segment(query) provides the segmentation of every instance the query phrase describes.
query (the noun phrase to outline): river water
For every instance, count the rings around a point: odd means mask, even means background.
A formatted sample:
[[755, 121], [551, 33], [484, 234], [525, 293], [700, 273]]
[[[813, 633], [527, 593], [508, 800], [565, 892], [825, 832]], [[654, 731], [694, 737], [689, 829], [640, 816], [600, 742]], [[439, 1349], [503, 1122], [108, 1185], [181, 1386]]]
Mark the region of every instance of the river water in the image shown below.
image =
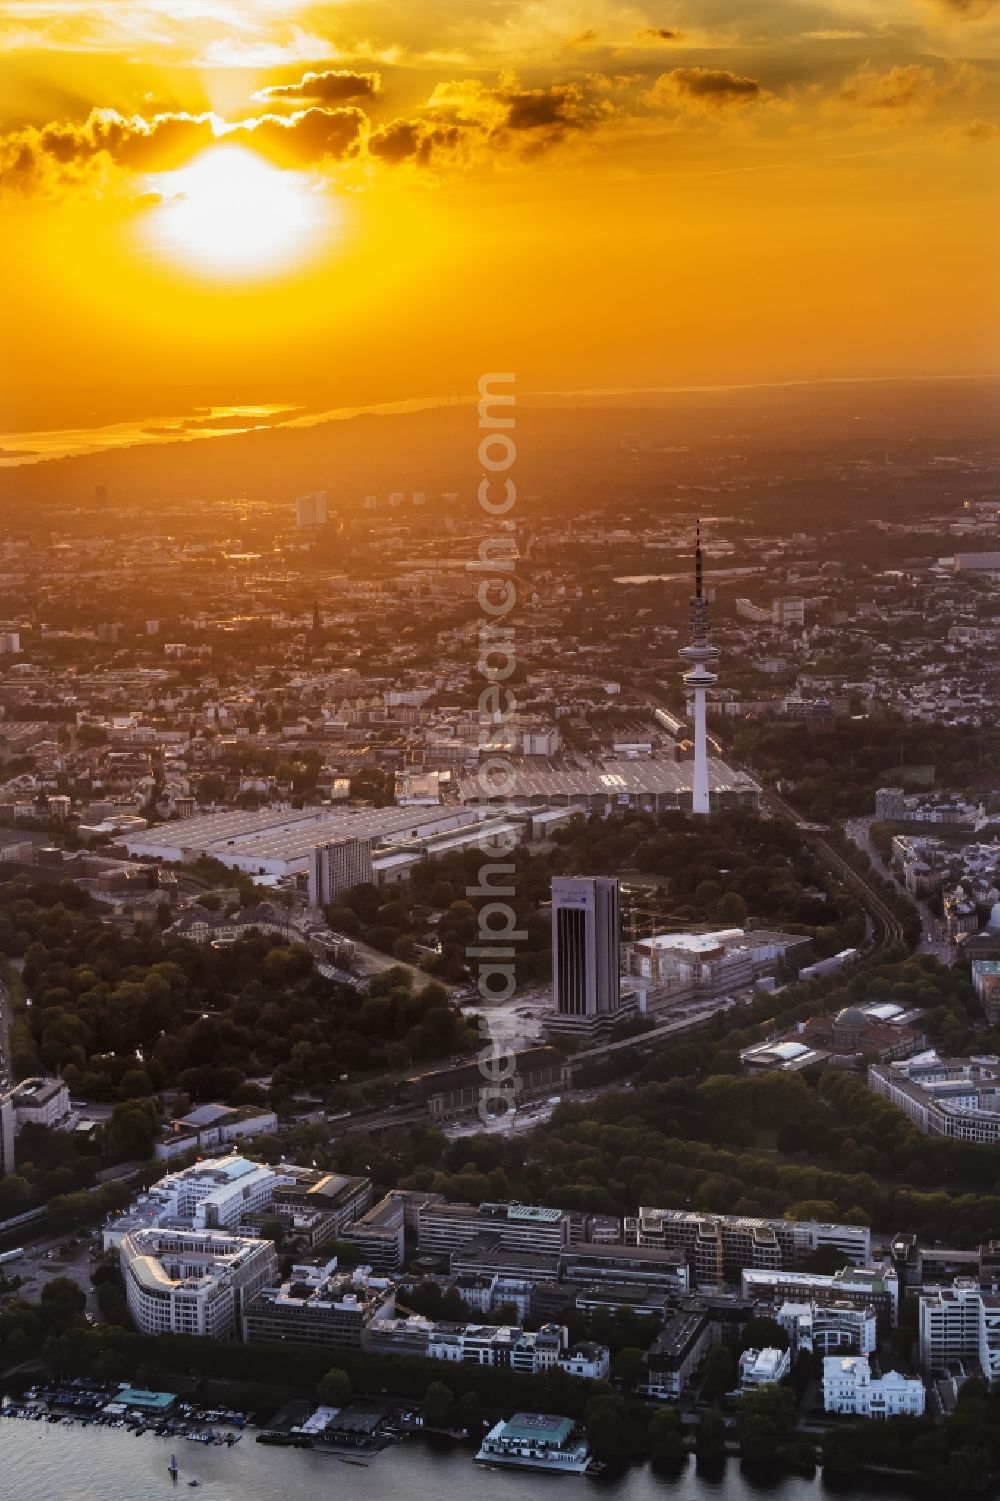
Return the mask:
[[[645, 1465], [597, 1477], [551, 1476], [487, 1469], [474, 1465], [469, 1448], [419, 1439], [401, 1442], [373, 1457], [366, 1467], [349, 1465], [329, 1455], [257, 1445], [250, 1433], [232, 1449], [218, 1448], [100, 1428], [72, 1428], [10, 1419], [0, 1422], [0, 1498], [4, 1501], [159, 1501], [195, 1497], [210, 1501], [319, 1501], [326, 1497], [365, 1501], [486, 1501], [536, 1501], [553, 1487], [568, 1501], [601, 1501], [754, 1501], [765, 1496], [786, 1501], [873, 1501], [912, 1501], [910, 1494], [893, 1486], [872, 1489], [852, 1484], [849, 1491], [827, 1489], [819, 1475], [810, 1479], [794, 1475], [748, 1476], [733, 1458], [719, 1475], [700, 1474], [691, 1458], [677, 1476], [665, 1478]], [[176, 1452], [181, 1474], [175, 1483], [166, 1471], [172, 1449]], [[190, 1479], [198, 1479], [199, 1488], [188, 1488]]]

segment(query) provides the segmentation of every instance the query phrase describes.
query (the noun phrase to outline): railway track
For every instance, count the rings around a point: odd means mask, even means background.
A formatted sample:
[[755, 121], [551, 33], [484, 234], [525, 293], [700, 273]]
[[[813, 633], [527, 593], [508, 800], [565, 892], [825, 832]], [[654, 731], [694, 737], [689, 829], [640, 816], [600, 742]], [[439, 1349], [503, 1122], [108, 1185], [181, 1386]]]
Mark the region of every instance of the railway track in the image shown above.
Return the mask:
[[844, 884], [858, 896], [865, 908], [873, 929], [861, 951], [868, 956], [906, 942], [903, 923], [876, 888], [823, 838], [821, 833], [809, 827], [792, 806], [771, 789], [762, 787], [762, 801], [774, 815], [794, 823], [799, 830], [810, 839], [819, 858], [840, 877]]

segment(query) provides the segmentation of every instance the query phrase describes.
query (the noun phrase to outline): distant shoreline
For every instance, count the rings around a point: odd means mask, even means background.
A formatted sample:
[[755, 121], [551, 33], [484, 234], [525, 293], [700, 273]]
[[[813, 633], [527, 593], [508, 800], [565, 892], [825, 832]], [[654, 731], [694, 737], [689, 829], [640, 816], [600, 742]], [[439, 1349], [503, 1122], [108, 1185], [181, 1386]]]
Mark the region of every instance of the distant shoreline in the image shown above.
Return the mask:
[[[311, 411], [284, 403], [262, 404], [256, 407], [222, 405], [211, 408], [211, 425], [194, 416], [194, 408], [176, 415], [148, 414], [140, 418], [85, 427], [16, 429], [0, 432], [0, 469], [35, 468], [38, 464], [134, 449], [246, 435], [255, 432], [294, 431], [339, 421], [351, 421], [364, 416], [393, 416], [474, 405], [476, 398], [471, 392], [468, 396], [416, 396], [358, 406], [343, 406]], [[1000, 381], [1000, 371], [995, 373], [813, 377], [766, 381], [544, 390], [526, 392], [519, 398], [524, 406], [547, 409], [603, 402], [609, 406], [658, 405], [642, 399], [680, 396], [789, 391], [841, 386], [985, 383]], [[280, 419], [281, 410], [288, 410], [288, 420]], [[223, 425], [231, 414], [233, 426]]]

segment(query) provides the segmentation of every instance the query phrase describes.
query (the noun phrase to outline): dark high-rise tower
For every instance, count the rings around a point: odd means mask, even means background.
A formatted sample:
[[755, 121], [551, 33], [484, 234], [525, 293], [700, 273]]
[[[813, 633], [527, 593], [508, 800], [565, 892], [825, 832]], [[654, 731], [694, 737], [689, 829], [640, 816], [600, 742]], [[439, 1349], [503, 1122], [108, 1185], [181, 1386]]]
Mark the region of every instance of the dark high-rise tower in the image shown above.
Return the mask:
[[617, 878], [559, 878], [552, 880], [552, 933], [554, 998], [558, 1015], [585, 1018], [616, 1015], [621, 1005], [620, 981], [619, 890]]

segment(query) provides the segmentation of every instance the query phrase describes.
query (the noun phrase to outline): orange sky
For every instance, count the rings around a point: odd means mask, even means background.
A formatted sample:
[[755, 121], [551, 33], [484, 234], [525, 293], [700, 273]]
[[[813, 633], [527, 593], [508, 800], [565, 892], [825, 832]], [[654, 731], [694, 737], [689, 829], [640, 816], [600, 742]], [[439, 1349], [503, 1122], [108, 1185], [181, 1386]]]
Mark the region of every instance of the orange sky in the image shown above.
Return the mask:
[[1000, 6], [995, 0], [350, 0], [326, 5], [279, 0], [0, 0], [0, 271], [4, 294], [0, 445], [16, 453], [18, 433], [120, 422], [162, 421], [229, 404], [323, 409], [471, 391], [482, 369], [515, 369], [521, 391], [878, 375], [972, 374], [997, 370], [996, 228]]

